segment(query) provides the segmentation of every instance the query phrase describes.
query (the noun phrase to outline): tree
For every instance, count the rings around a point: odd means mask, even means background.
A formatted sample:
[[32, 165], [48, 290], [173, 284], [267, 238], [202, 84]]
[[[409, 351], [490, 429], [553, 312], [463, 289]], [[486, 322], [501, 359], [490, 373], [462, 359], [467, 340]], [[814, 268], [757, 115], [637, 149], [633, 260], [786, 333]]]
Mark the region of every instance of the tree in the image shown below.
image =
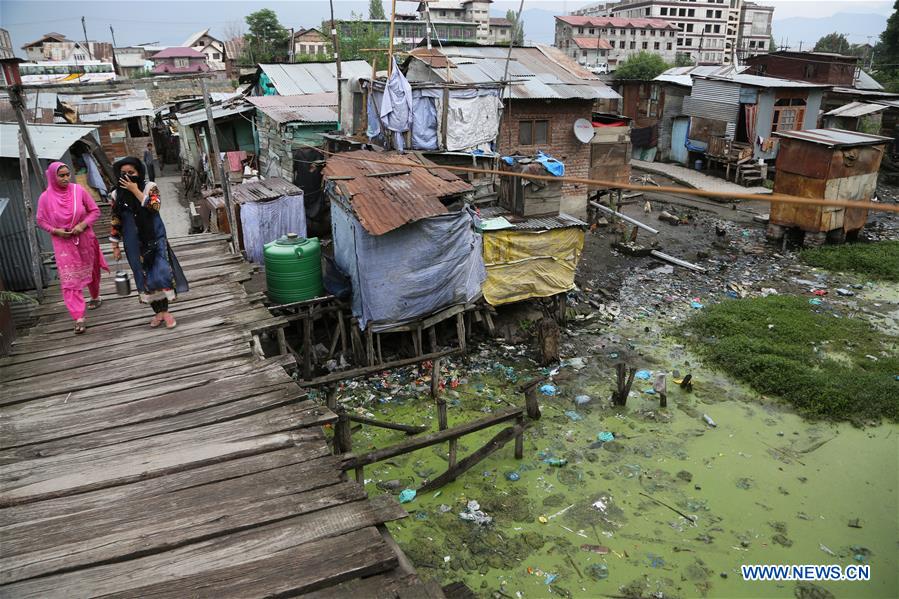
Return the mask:
[[659, 55], [645, 51], [629, 56], [617, 69], [614, 73], [615, 80], [640, 80], [645, 81], [652, 80], [670, 67]]
[[895, 1], [893, 14], [888, 18], [886, 29], [881, 33], [879, 42], [874, 49], [874, 77], [890, 91], [899, 91], [899, 52], [899, 0]]
[[244, 53], [250, 64], [281, 61], [287, 58], [290, 34], [288, 30], [281, 25], [274, 11], [270, 9], [262, 9], [249, 15], [245, 18], [249, 31], [244, 36]]
[[778, 47], [773, 35], [771, 35], [769, 40], [769, 44], [768, 51], [770, 52], [774, 52], [778, 51]]
[[512, 24], [511, 31], [511, 37], [514, 45], [521, 46], [524, 44], [524, 22], [523, 20], [519, 22], [517, 12], [513, 10], [507, 10], [506, 19]]
[[369, 18], [373, 20], [386, 20], [385, 12], [383, 6], [382, 0], [370, 0], [369, 5]]
[[674, 67], [681, 67], [694, 66], [695, 64], [691, 57], [689, 53], [682, 53], [680, 52], [676, 54], [675, 62]]
[[[351, 13], [352, 19], [347, 21], [338, 21], [337, 27], [338, 31], [339, 51], [341, 60], [366, 60], [370, 62], [377, 59], [378, 53], [362, 52], [362, 50], [383, 48], [385, 56], [388, 45], [388, 35], [386, 31], [381, 32], [376, 25], [363, 19], [363, 14]], [[381, 67], [386, 69], [386, 61], [381, 60]], [[330, 24], [328, 24], [327, 29], [322, 29], [330, 31]]]
[[814, 52], [826, 52], [840, 54], [847, 54], [850, 50], [850, 43], [845, 35], [834, 32], [824, 36], [818, 40], [814, 47]]

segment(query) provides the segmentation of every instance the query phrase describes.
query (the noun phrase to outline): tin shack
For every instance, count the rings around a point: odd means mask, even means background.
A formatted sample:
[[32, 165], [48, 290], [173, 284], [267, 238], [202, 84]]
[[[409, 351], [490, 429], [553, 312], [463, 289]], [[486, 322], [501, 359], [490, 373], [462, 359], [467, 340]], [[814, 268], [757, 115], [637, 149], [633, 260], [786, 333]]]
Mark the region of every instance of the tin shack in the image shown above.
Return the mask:
[[[891, 142], [890, 138], [836, 129], [811, 129], [802, 131], [788, 131], [774, 133], [780, 140], [780, 149], [777, 159], [774, 192], [809, 198], [819, 198], [858, 201], [869, 201], [876, 189], [878, 172], [886, 145]], [[826, 240], [839, 241], [856, 236], [866, 224], [867, 210], [774, 203], [771, 208], [768, 236], [777, 239], [782, 238], [787, 228], [797, 228], [805, 233], [806, 242], [818, 244]]]

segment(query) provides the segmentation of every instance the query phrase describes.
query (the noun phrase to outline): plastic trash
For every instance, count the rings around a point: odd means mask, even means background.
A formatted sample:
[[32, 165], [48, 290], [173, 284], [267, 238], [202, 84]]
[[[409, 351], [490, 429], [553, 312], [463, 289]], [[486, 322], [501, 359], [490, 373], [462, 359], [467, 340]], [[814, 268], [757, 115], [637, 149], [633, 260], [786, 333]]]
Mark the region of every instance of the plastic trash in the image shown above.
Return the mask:
[[811, 292], [816, 296], [822, 297], [827, 295], [828, 291], [824, 289], [815, 289]]
[[763, 297], [767, 297], [771, 295], [777, 295], [778, 293], [776, 289], [772, 288], [762, 288], [761, 291], [761, 296]]
[[837, 288], [836, 291], [839, 296], [850, 297], [855, 295], [856, 294], [852, 291], [848, 289], [842, 288]]
[[582, 357], [574, 357], [576, 358], [565, 359], [561, 360], [560, 365], [562, 367], [571, 367], [576, 370], [580, 370], [586, 366], [586, 360]]
[[608, 547], [600, 545], [583, 544], [579, 547], [582, 551], [596, 553], [601, 555], [605, 555], [610, 553], [610, 549]]
[[543, 460], [545, 464], [552, 466], [561, 467], [567, 464], [567, 460], [563, 458], [548, 457]]
[[597, 440], [603, 442], [609, 442], [614, 441], [615, 438], [613, 433], [609, 431], [603, 431], [597, 434]]
[[608, 566], [603, 563], [595, 563], [588, 566], [587, 569], [588, 574], [595, 580], [603, 580], [609, 577], [609, 573]]
[[548, 396], [555, 396], [557, 391], [556, 387], [551, 384], [545, 384], [540, 388], [541, 394]]
[[545, 576], [544, 582], [547, 586], [548, 585], [552, 584], [559, 576], [558, 574], [548, 573]]
[[408, 503], [414, 500], [417, 494], [416, 490], [412, 489], [404, 489], [399, 495], [399, 499], [400, 503]]
[[619, 356], [620, 355], [616, 352], [610, 352], [608, 356], [611, 359], [617, 359]]
[[651, 376], [651, 372], [647, 370], [640, 370], [635, 373], [635, 378], [641, 380], [650, 380]]
[[492, 523], [492, 518], [482, 511], [481, 512], [479, 503], [475, 500], [470, 500], [467, 504], [465, 511], [459, 513], [459, 518], [468, 521], [474, 522], [480, 525], [486, 525]]
[[717, 427], [717, 425], [714, 421], [709, 415], [705, 414], [703, 414], [702, 418], [704, 422], [705, 422], [711, 427]]
[[704, 305], [700, 302], [700, 298], [693, 298], [691, 301], [691, 308], [696, 309], [702, 309]]
[[821, 299], [817, 298], [813, 298], [809, 299], [808, 303], [812, 305], [819, 306], [823, 303]]
[[587, 395], [577, 395], [574, 400], [576, 405], [581, 406], [579, 405], [584, 405], [592, 401], [591, 397]]
[[569, 410], [564, 412], [565, 416], [566, 416], [571, 420], [575, 422], [579, 421], [583, 419], [583, 416], [572, 410]]
[[513, 472], [508, 472], [505, 474], [505, 478], [510, 481], [514, 482], [520, 480], [520, 474], [517, 472], [511, 471]]
[[542, 523], [543, 524], [547, 524], [548, 522], [548, 518], [544, 515], [542, 515], [538, 517], [538, 522]]

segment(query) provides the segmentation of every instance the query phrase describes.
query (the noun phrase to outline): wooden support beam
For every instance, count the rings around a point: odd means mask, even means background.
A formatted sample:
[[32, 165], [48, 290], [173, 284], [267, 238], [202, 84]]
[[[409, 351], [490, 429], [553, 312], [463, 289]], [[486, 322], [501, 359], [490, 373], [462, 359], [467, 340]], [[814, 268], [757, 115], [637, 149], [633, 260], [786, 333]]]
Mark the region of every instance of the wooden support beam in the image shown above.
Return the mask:
[[537, 394], [538, 386], [542, 379], [533, 379], [520, 387], [520, 388], [525, 395], [526, 411], [529, 418], [533, 420], [538, 420], [541, 416]]
[[439, 383], [441, 374], [441, 360], [439, 357], [432, 360], [431, 377], [431, 397], [437, 399], [439, 392]]
[[443, 474], [425, 484], [418, 489], [419, 493], [427, 492], [438, 488], [454, 480], [459, 476], [505, 445], [523, 431], [530, 423], [526, 422], [521, 426], [516, 425], [505, 429], [496, 435], [477, 451], [462, 460]]
[[452, 349], [416, 357], [398, 360], [391, 362], [349, 370], [336, 372], [313, 379], [297, 381], [297, 384], [302, 387], [316, 386], [320, 385], [369, 375], [373, 373], [418, 363], [429, 360], [454, 354], [458, 352], [457, 348]]
[[408, 425], [377, 420], [355, 415], [350, 415], [349, 418], [351, 421], [372, 426], [405, 432], [408, 435], [412, 435], [421, 433], [427, 430], [428, 426], [418, 426]]
[[428, 328], [429, 339], [430, 343], [430, 348], [431, 352], [436, 352], [438, 349], [438, 344], [436, 330], [436, 325], [435, 325]]
[[337, 410], [338, 419], [335, 425], [335, 429], [334, 444], [336, 453], [343, 454], [352, 451], [352, 447], [351, 428], [349, 416], [345, 409], [341, 407]]
[[459, 341], [459, 349], [464, 353], [466, 350], [466, 333], [464, 321], [464, 317], [463, 313], [456, 314], [457, 334]]
[[379, 449], [363, 454], [347, 456], [342, 465], [343, 470], [353, 469], [358, 466], [371, 464], [427, 447], [448, 441], [450, 439], [457, 438], [516, 418], [523, 413], [523, 408], [515, 407], [509, 407], [498, 411], [487, 417], [459, 425], [449, 429], [405, 440], [393, 446]]
[[338, 313], [339, 338], [340, 336], [341, 352], [345, 359], [346, 358], [347, 352], [347, 342], [346, 337], [345, 324], [342, 309]]
[[304, 380], [310, 380], [312, 377], [313, 368], [312, 333], [312, 326], [311, 317], [308, 316], [302, 320], [303, 338], [303, 376]]
[[279, 349], [279, 355], [285, 355], [289, 353], [289, 350], [286, 341], [286, 337], [284, 328], [283, 327], [276, 330], [277, 341]]
[[[26, 227], [26, 234], [30, 256], [31, 273], [38, 300], [43, 302], [44, 296], [44, 283], [39, 242], [36, 231], [36, 217], [31, 190], [27, 152], [25, 138], [21, 130], [18, 137], [20, 174], [21, 180], [21, 187]], [[34, 174], [40, 180], [41, 174], [39, 170]]]

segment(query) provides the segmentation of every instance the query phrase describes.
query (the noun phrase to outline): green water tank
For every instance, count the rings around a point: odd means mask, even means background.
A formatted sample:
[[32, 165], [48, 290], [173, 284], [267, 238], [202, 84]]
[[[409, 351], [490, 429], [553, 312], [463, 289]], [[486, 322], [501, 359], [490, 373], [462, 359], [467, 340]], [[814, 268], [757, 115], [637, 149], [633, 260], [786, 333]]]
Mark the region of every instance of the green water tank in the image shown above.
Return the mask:
[[274, 303], [283, 304], [304, 301], [323, 295], [320, 241], [316, 238], [304, 238], [291, 233], [264, 245], [264, 256], [268, 296]]

